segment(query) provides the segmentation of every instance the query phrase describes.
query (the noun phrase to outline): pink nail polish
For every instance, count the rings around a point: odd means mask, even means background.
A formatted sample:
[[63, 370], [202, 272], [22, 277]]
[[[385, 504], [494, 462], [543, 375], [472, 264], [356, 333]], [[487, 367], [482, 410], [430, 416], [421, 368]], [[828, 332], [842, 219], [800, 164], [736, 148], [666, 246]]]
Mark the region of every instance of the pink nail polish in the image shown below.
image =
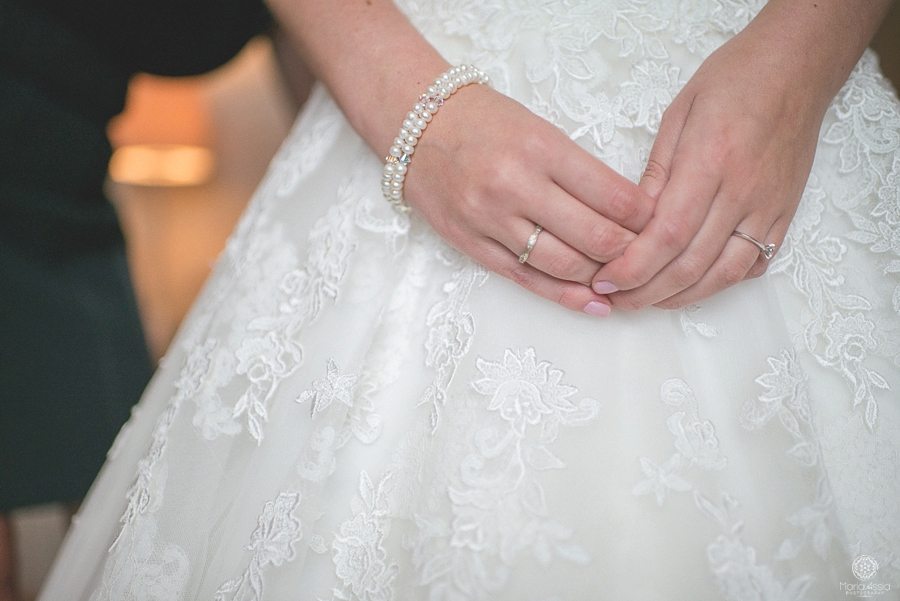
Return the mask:
[[597, 301], [589, 301], [582, 310], [587, 314], [600, 317], [604, 317], [609, 315], [611, 311], [610, 306]]
[[612, 282], [606, 281], [597, 281], [592, 284], [592, 289], [598, 294], [609, 294], [618, 291], [618, 289]]

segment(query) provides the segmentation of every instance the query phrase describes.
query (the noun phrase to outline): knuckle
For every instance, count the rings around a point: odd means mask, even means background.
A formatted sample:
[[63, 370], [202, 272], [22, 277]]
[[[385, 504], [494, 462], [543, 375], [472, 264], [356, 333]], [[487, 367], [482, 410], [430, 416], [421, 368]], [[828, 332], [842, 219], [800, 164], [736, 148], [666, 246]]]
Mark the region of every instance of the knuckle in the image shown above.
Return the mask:
[[643, 177], [653, 179], [660, 181], [667, 181], [669, 176], [669, 171], [662, 163], [651, 157], [648, 161], [643, 173]]
[[741, 264], [734, 262], [728, 262], [722, 267], [720, 277], [721, 281], [726, 287], [734, 285], [744, 280], [747, 271]]
[[478, 218], [483, 210], [485, 205], [485, 196], [481, 191], [476, 188], [470, 188], [457, 196], [456, 207], [456, 213], [460, 220], [468, 222]]
[[564, 286], [559, 292], [557, 299], [558, 304], [568, 309], [577, 310], [577, 302], [578, 300], [573, 290]]
[[579, 273], [580, 261], [570, 253], [554, 253], [552, 256], [547, 258], [547, 271], [549, 274], [562, 279], [570, 279]]
[[705, 272], [705, 266], [695, 259], [688, 256], [680, 258], [673, 267], [674, 267], [672, 276], [675, 283], [683, 288], [685, 288], [695, 283], [702, 277]]
[[520, 172], [518, 160], [510, 156], [502, 156], [484, 166], [479, 178], [481, 182], [478, 186], [479, 196], [485, 197], [489, 199], [501, 199], [508, 196], [514, 191], [519, 180], [517, 176]]
[[523, 265], [517, 264], [505, 270], [502, 274], [517, 284], [527, 289], [532, 290], [534, 283], [534, 276], [530, 269]]
[[621, 245], [617, 240], [608, 224], [601, 221], [591, 225], [588, 237], [585, 245], [587, 254], [593, 259], [602, 263], [606, 263], [616, 255]]
[[542, 132], [537, 130], [523, 136], [520, 141], [520, 148], [524, 155], [532, 160], [545, 161], [550, 152], [550, 143], [546, 136], [541, 133]]
[[679, 251], [684, 249], [687, 245], [691, 237], [691, 233], [690, 229], [684, 220], [676, 216], [672, 216], [661, 223], [660, 227], [659, 236], [661, 243], [668, 249]]
[[607, 205], [609, 213], [614, 220], [618, 222], [625, 222], [629, 221], [635, 217], [639, 208], [637, 187], [629, 184], [618, 184], [611, 187], [608, 191]]

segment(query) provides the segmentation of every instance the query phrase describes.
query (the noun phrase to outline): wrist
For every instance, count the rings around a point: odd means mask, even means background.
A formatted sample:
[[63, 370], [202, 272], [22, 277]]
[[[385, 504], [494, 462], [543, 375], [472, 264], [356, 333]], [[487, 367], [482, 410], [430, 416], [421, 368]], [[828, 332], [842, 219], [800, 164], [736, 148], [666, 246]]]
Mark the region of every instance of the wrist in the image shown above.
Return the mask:
[[451, 65], [429, 46], [430, 52], [424, 52], [414, 59], [398, 64], [393, 64], [373, 77], [367, 90], [359, 90], [346, 100], [345, 114], [353, 127], [375, 152], [382, 156], [387, 152], [397, 134], [398, 129], [416, 100], [433, 79], [448, 69]]
[[760, 56], [772, 81], [781, 86], [783, 94], [801, 94], [807, 106], [824, 112], [844, 83], [877, 29], [890, 3], [886, 0], [868, 0], [862, 3], [843, 0], [771, 0], [738, 38], [752, 38], [751, 56]]

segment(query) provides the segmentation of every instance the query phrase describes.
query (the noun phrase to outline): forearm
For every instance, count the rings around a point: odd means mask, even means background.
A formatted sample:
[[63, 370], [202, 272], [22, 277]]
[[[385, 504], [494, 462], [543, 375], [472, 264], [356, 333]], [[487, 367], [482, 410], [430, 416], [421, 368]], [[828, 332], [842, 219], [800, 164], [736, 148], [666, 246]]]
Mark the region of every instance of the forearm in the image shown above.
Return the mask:
[[354, 128], [376, 152], [383, 153], [389, 148], [399, 126], [417, 96], [432, 79], [448, 67], [447, 63], [408, 21], [390, 0], [267, 0], [269, 6], [315, 76], [326, 85]]
[[846, 80], [850, 72], [877, 31], [891, 4], [891, 0], [770, 0], [746, 30], [745, 34], [758, 36], [758, 51], [770, 57], [772, 70], [781, 74], [786, 85], [801, 85], [823, 111]]

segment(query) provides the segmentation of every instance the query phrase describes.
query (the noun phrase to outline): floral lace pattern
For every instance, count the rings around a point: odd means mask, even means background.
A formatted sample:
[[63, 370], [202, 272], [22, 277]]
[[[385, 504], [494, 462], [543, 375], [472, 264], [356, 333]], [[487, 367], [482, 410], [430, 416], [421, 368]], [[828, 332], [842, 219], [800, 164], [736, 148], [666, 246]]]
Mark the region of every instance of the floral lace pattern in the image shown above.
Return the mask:
[[253, 531], [248, 549], [251, 553], [249, 565], [241, 576], [228, 581], [219, 587], [214, 596], [214, 601], [262, 601], [264, 596], [263, 570], [269, 566], [279, 567], [295, 558], [295, 545], [302, 537], [301, 521], [292, 515], [301, 500], [301, 494], [281, 492], [274, 501], [267, 502], [258, 520], [258, 527]]
[[[351, 129], [323, 87], [317, 87], [255, 196], [147, 394], [119, 439], [59, 565], [44, 598], [151, 601], [196, 598], [244, 601], [304, 597], [333, 601], [666, 598], [812, 601], [836, 596], [856, 553], [876, 558], [879, 580], [900, 587], [900, 443], [900, 121], [900, 103], [879, 73], [874, 55], [866, 52], [826, 115], [812, 173], [788, 235], [766, 276], [680, 312], [645, 311], [597, 321], [539, 302], [448, 247], [417, 215], [395, 215], [376, 188], [380, 162]], [[631, 179], [639, 178], [664, 110], [706, 56], [745, 26], [762, 6], [761, 0], [652, 1], [648, 0], [400, 0], [400, 7], [450, 61], [478, 64], [508, 94], [565, 131], [578, 144]]]
[[[687, 472], [691, 468], [706, 470], [724, 470], [728, 461], [722, 453], [712, 421], [699, 418], [698, 402], [691, 387], [681, 379], [669, 379], [661, 385], [662, 402], [674, 409], [666, 421], [676, 450], [663, 465], [659, 466], [646, 457], [640, 458], [641, 468], [645, 478], [637, 483], [632, 492], [636, 495], [654, 493], [657, 505], [662, 506], [670, 493], [692, 493], [696, 508], [719, 525], [723, 532], [706, 549], [710, 568], [725, 599], [732, 601], [748, 601], [756, 599], [782, 599], [797, 601], [808, 599], [807, 592], [812, 580], [810, 575], [797, 576], [785, 584], [769, 566], [758, 564], [758, 551], [743, 540], [744, 522], [735, 515], [740, 503], [729, 493], [719, 490], [716, 495], [710, 495], [692, 482]], [[765, 385], [768, 380], [768, 374], [757, 379]], [[759, 400], [765, 403], [770, 397], [764, 395]]]
[[559, 437], [560, 427], [584, 424], [598, 416], [599, 402], [588, 398], [574, 399], [578, 389], [563, 383], [564, 372], [545, 361], [538, 361], [533, 348], [523, 350], [507, 349], [501, 361], [475, 360], [482, 377], [472, 382], [472, 388], [487, 400], [486, 410], [495, 417], [472, 434], [470, 451], [460, 462], [459, 473], [448, 489], [452, 518], [448, 521], [435, 515], [415, 514], [418, 532], [413, 549], [413, 561], [419, 574], [419, 583], [428, 587], [428, 599], [489, 599], [492, 593], [502, 588], [507, 578], [507, 566], [523, 554], [531, 554], [541, 564], [548, 564], [556, 558], [583, 564], [590, 561], [588, 553], [573, 540], [574, 530], [551, 518], [539, 472], [564, 469], [566, 465], [549, 447]]

